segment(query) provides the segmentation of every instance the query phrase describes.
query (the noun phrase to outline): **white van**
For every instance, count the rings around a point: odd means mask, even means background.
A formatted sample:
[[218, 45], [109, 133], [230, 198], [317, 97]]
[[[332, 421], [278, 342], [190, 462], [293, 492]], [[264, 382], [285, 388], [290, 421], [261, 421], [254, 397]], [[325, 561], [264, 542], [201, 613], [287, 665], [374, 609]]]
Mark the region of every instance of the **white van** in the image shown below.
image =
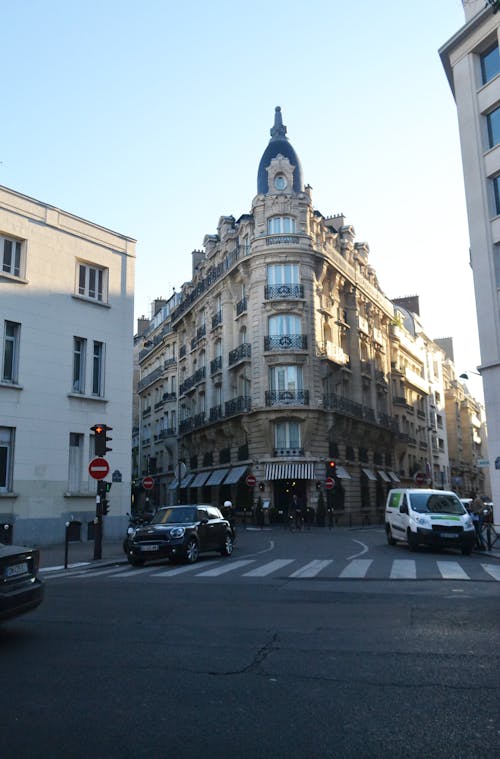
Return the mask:
[[412, 552], [421, 544], [436, 546], [451, 546], [460, 548], [463, 554], [470, 554], [473, 548], [475, 533], [471, 517], [457, 495], [449, 491], [425, 489], [411, 489], [400, 488], [391, 490], [388, 494], [385, 515], [385, 525], [387, 540], [390, 545], [394, 545], [398, 541], [406, 541]]

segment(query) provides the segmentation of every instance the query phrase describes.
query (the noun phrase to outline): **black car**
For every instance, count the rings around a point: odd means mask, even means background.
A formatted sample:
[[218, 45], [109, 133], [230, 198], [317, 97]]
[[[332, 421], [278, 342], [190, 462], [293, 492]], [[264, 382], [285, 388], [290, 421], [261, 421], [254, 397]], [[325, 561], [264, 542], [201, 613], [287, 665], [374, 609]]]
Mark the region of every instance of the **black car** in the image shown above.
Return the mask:
[[43, 596], [43, 585], [38, 575], [40, 555], [38, 549], [4, 544], [0, 542], [0, 622], [25, 613], [35, 608], [41, 603]]
[[129, 534], [127, 559], [134, 566], [142, 566], [145, 561], [166, 558], [194, 563], [202, 552], [216, 551], [225, 556], [231, 556], [233, 549], [233, 538], [230, 524], [222, 515], [219, 509], [210, 505], [197, 504], [159, 508], [149, 525], [139, 527]]

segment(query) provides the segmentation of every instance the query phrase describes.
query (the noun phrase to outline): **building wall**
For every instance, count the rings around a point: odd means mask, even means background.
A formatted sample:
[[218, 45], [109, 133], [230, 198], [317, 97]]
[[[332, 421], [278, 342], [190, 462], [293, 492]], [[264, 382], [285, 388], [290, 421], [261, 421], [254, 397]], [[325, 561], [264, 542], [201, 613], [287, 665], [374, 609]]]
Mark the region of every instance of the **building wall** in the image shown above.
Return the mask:
[[[9, 189], [0, 187], [0, 235], [21, 242], [24, 267], [20, 277], [0, 271], [2, 294], [0, 307], [2, 360], [5, 355], [5, 321], [20, 324], [18, 381], [2, 379], [0, 383], [0, 427], [12, 429], [15, 439], [12, 449], [12, 477], [0, 491], [0, 520], [14, 524], [13, 535], [15, 541], [42, 544], [63, 540], [65, 521], [82, 521], [82, 537], [87, 536], [87, 525], [95, 515], [95, 481], [88, 476], [87, 465], [93, 455], [90, 428], [98, 422], [113, 427], [112, 453], [108, 454], [111, 471], [120, 470], [123, 482], [114, 484], [110, 493], [111, 509], [105, 525], [107, 534], [120, 534], [130, 502], [130, 464], [132, 397], [132, 344], [135, 241]], [[77, 262], [104, 270], [109, 285], [102, 301], [78, 295]], [[86, 379], [85, 393], [73, 391], [73, 341], [75, 336], [87, 340]], [[71, 490], [69, 482], [70, 433], [82, 434], [81, 459], [81, 483], [77, 491]], [[101, 396], [92, 395], [92, 357], [94, 340], [104, 345], [104, 384]]]
[[495, 521], [500, 523], [500, 469], [495, 469], [495, 463], [500, 454], [500, 308], [499, 294], [500, 286], [500, 218], [494, 191], [494, 179], [500, 172], [500, 145], [489, 147], [487, 121], [488, 114], [500, 106], [500, 72], [483, 84], [481, 72], [481, 56], [493, 45], [498, 45], [500, 17], [491, 7], [466, 6], [467, 22], [439, 51], [456, 103], [461, 146], [470, 240], [471, 264], [473, 272], [481, 356], [480, 372], [483, 379], [485, 406], [488, 428], [488, 445], [492, 494], [495, 505]]

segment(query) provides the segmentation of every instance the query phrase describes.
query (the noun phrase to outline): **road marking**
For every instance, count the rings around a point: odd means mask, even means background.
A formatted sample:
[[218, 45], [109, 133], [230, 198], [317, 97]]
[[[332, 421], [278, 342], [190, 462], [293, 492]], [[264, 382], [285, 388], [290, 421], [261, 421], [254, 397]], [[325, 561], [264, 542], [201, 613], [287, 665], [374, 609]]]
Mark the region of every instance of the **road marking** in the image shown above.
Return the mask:
[[364, 578], [370, 566], [374, 561], [370, 559], [355, 559], [349, 563], [339, 575], [340, 578], [349, 578], [351, 579]]
[[[153, 577], [168, 577], [181, 574], [192, 571], [200, 569], [200, 564], [195, 563], [193, 564], [185, 565], [180, 567], [167, 569], [166, 571], [158, 572], [153, 575]], [[221, 563], [218, 561], [216, 562], [211, 562], [210, 566], [218, 565]]]
[[301, 568], [288, 576], [294, 578], [313, 577], [317, 575], [327, 566], [334, 562], [332, 560], [313, 560]]
[[58, 577], [85, 578], [90, 578], [99, 576], [106, 575], [118, 574], [123, 571], [123, 566], [119, 566], [117, 567], [110, 567], [99, 570], [93, 571], [90, 567], [85, 571], [80, 571], [66, 575], [58, 575]]
[[261, 577], [266, 576], [279, 569], [289, 564], [294, 562], [294, 559], [276, 559], [246, 573], [242, 576], [251, 577]]
[[416, 564], [415, 560], [393, 560], [390, 576], [390, 579], [416, 579]]
[[485, 564], [481, 564], [481, 566], [484, 570], [486, 572], [495, 579], [495, 580], [500, 581], [500, 566], [498, 565]]
[[360, 552], [349, 557], [348, 556], [348, 561], [356, 559], [360, 556], [366, 553], [369, 549], [368, 545], [367, 545], [361, 541], [352, 538], [353, 542], [359, 543], [363, 548]]
[[441, 574], [444, 579], [461, 580], [469, 580], [470, 578], [460, 565], [458, 562], [448, 561], [437, 561], [436, 563]]
[[215, 577], [235, 570], [254, 562], [251, 558], [250, 560], [239, 560], [230, 562], [213, 569], [206, 571], [197, 573], [196, 577], [197, 576], [211, 577]]

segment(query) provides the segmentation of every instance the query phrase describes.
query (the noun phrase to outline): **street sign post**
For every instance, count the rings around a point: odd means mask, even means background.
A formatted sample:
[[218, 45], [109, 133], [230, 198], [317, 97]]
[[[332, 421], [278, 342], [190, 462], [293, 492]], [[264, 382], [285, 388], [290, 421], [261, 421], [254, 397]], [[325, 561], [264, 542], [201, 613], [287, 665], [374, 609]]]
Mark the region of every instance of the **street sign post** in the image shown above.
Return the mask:
[[256, 478], [254, 475], [250, 474], [246, 477], [246, 483], [248, 487], [254, 487], [256, 484]]
[[145, 476], [142, 481], [142, 485], [145, 490], [150, 490], [152, 489], [154, 485], [154, 481], [153, 477], [149, 476]]
[[109, 474], [110, 468], [109, 464], [107, 460], [101, 457], [96, 457], [91, 460], [88, 466], [88, 471], [91, 477], [97, 480], [102, 480]]
[[327, 477], [325, 480], [325, 488], [328, 490], [330, 490], [334, 488], [335, 482], [333, 478], [331, 477]]

